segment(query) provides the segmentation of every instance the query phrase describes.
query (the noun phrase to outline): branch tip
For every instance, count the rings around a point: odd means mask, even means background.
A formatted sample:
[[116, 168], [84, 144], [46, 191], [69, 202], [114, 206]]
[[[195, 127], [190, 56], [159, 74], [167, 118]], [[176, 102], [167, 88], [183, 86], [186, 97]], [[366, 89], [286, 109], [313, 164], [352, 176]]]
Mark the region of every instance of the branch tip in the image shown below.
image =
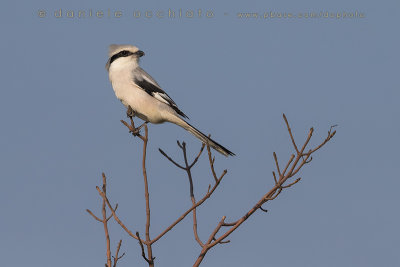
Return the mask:
[[268, 211], [269, 210], [265, 209], [261, 206], [260, 205], [259, 209], [264, 212], [267, 213]]

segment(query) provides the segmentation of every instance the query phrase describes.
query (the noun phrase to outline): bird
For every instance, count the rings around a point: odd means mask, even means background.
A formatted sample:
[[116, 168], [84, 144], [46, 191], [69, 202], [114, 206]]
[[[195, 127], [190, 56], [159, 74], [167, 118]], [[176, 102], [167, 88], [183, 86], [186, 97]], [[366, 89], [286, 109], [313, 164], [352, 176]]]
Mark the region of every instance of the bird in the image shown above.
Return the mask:
[[220, 153], [226, 156], [234, 156], [235, 154], [209, 137], [204, 134], [186, 121], [189, 118], [179, 109], [177, 105], [172, 99], [150, 75], [139, 66], [140, 58], [146, 54], [134, 45], [121, 45], [113, 44], [109, 46], [108, 60], [105, 67], [108, 73], [111, 84], [116, 96], [128, 110], [127, 114], [133, 111], [134, 115], [148, 123], [158, 124], [166, 122], [170, 122], [183, 128], [199, 139], [203, 143], [211, 147]]

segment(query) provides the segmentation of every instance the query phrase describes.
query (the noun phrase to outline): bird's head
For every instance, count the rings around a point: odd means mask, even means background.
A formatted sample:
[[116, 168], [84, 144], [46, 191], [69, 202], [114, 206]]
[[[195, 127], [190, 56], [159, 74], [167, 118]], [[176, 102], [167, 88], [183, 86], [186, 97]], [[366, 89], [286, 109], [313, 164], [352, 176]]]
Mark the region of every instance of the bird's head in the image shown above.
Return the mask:
[[108, 71], [112, 63], [113, 64], [119, 64], [123, 65], [131, 62], [132, 63], [138, 63], [140, 57], [144, 56], [144, 52], [140, 50], [135, 46], [131, 45], [119, 45], [113, 44], [109, 46], [109, 58], [106, 64], [106, 68]]

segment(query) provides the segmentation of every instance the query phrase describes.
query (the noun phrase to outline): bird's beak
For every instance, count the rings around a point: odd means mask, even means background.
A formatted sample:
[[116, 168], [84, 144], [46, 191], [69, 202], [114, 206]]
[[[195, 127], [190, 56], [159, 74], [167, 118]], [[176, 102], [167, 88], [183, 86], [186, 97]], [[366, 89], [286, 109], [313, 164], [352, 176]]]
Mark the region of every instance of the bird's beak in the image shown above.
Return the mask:
[[142, 51], [140, 50], [135, 53], [136, 54], [139, 56], [137, 57], [141, 57], [145, 55], [146, 54]]

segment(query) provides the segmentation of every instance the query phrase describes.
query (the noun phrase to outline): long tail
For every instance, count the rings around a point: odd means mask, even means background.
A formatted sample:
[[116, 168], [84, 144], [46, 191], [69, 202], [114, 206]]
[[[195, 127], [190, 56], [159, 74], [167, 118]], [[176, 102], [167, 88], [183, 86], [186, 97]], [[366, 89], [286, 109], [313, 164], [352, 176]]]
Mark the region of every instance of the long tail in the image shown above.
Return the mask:
[[203, 142], [203, 143], [208, 144], [214, 149], [220, 153], [226, 156], [234, 156], [235, 154], [224, 147], [205, 135], [197, 129], [185, 121], [184, 120], [185, 123], [180, 125], [192, 134]]

